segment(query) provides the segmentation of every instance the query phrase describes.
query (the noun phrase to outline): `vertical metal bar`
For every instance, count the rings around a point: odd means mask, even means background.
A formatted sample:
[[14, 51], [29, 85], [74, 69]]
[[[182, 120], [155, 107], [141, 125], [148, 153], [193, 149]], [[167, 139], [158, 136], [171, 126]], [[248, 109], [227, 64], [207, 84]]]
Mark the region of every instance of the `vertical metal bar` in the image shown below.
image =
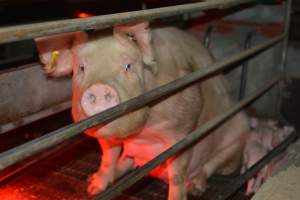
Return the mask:
[[281, 66], [280, 68], [282, 74], [283, 72], [283, 77], [286, 78], [286, 68], [287, 56], [288, 44], [289, 36], [290, 24], [291, 8], [292, 0], [287, 0], [285, 4], [286, 4], [284, 20], [284, 27], [285, 39], [283, 41], [282, 53], [281, 58]]
[[277, 113], [280, 118], [281, 105], [282, 103], [284, 86], [287, 76], [286, 68], [287, 58], [288, 43], [289, 37], [290, 24], [291, 10], [292, 0], [286, 0], [285, 5], [284, 25], [284, 33], [285, 37], [282, 44], [283, 45], [282, 48], [281, 61], [280, 66], [279, 73], [281, 73], [284, 78], [284, 82], [283, 80], [282, 83], [278, 85], [279, 89], [278, 96], [279, 96], [277, 106]]
[[[243, 99], [245, 95], [246, 85], [247, 81], [248, 67], [248, 61], [245, 61], [242, 66], [241, 77], [240, 87], [239, 96], [239, 100]], [[250, 48], [251, 46], [252, 36], [253, 38], [253, 33], [252, 31], [247, 34], [244, 45], [244, 50], [246, 50]]]

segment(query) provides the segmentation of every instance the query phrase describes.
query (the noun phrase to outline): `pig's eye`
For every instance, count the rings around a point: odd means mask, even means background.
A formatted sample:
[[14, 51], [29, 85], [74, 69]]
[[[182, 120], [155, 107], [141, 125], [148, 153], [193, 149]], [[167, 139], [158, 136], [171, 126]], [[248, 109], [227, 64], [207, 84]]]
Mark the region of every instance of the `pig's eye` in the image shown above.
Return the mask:
[[124, 65], [125, 71], [127, 71], [131, 69], [131, 64], [126, 64]]
[[84, 65], [80, 64], [79, 67], [80, 71], [83, 72], [84, 72], [85, 68]]

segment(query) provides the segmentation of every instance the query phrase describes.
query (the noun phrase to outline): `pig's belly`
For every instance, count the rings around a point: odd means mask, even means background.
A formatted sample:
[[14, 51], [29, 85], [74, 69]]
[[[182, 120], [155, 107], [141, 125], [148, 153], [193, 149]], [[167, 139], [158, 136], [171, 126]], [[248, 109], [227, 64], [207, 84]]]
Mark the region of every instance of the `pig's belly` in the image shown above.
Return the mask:
[[[139, 167], [142, 166], [157, 156], [165, 150], [167, 149], [165, 147], [161, 142], [157, 141], [152, 141], [140, 139], [136, 139], [136, 140], [124, 142], [124, 150], [123, 155], [126, 156], [133, 158], [135, 162], [135, 167]], [[157, 167], [150, 172], [150, 175], [154, 177], [158, 178], [166, 182], [168, 182], [168, 176], [167, 172], [166, 163], [163, 163], [163, 164]]]

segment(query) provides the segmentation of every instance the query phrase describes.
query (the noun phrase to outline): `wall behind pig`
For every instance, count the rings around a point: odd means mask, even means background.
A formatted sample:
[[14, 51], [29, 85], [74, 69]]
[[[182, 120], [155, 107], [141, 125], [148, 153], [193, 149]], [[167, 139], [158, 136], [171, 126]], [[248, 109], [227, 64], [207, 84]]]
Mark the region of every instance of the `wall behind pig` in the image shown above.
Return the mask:
[[70, 79], [47, 79], [43, 73], [42, 68], [38, 63], [22, 67], [20, 70], [13, 71], [1, 72], [0, 75], [0, 124], [4, 124], [8, 122], [13, 121], [21, 117], [26, 116], [39, 111], [68, 100], [70, 100], [71, 90], [71, 83]]
[[[280, 24], [283, 18], [283, 5], [269, 6], [259, 5], [235, 13], [222, 19], [223, 20], [212, 23], [214, 28], [211, 37], [211, 42], [209, 47], [218, 62], [242, 51], [243, 51], [246, 37], [249, 32], [254, 32], [251, 45], [254, 46], [262, 43], [281, 33], [282, 26]], [[248, 69], [247, 82], [245, 93], [245, 97], [265, 85], [270, 80], [278, 75], [280, 66], [281, 52], [282, 44], [277, 44], [276, 46], [262, 53], [249, 61]], [[274, 87], [271, 91], [256, 101], [253, 105], [258, 115], [271, 117], [275, 117], [277, 115], [277, 111], [279, 91], [279, 87]], [[240, 87], [241, 67], [237, 67], [227, 71], [226, 75], [231, 85], [231, 93], [237, 101], [238, 100]], [[207, 28], [207, 27], [199, 24], [191, 28], [191, 31], [197, 34], [202, 39]]]

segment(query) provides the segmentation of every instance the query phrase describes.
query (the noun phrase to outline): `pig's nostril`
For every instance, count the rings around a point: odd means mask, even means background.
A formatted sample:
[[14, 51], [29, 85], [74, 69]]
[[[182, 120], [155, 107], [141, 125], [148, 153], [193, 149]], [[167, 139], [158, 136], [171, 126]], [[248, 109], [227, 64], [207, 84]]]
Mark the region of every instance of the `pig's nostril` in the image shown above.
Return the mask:
[[96, 96], [93, 94], [89, 94], [88, 97], [89, 102], [91, 103], [95, 103], [96, 101]]
[[110, 93], [106, 93], [105, 96], [105, 100], [108, 102], [110, 102], [112, 98], [112, 95]]

